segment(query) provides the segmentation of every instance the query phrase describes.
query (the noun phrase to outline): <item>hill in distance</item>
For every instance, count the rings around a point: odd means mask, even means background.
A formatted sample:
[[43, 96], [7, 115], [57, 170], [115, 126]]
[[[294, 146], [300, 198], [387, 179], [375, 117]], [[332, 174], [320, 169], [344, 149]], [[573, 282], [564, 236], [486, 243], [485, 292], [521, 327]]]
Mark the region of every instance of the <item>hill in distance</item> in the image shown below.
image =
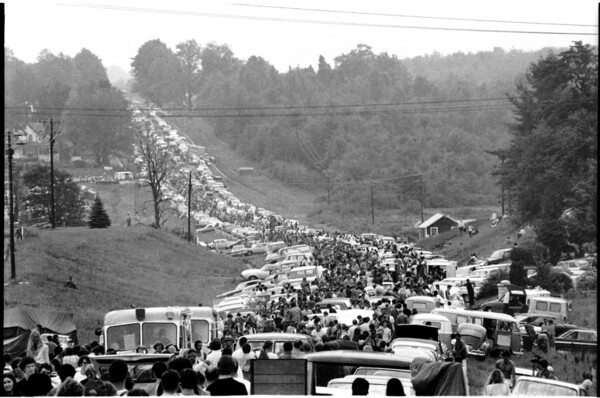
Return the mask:
[[[158, 306], [195, 306], [201, 303], [210, 306], [216, 295], [234, 288], [241, 280], [239, 273], [246, 267], [242, 261], [211, 253], [197, 245], [191, 245], [168, 232], [155, 230], [143, 225], [137, 225], [130, 227], [111, 227], [106, 229], [72, 228], [61, 228], [36, 231], [37, 235], [16, 243], [16, 274], [18, 283], [10, 284], [10, 264], [5, 262], [4, 277], [4, 309], [22, 306], [73, 313], [80, 342], [85, 344], [95, 340], [94, 329], [102, 325], [104, 315], [111, 310], [130, 308], [132, 304], [140, 308]], [[63, 287], [69, 276], [73, 276], [78, 290]]]

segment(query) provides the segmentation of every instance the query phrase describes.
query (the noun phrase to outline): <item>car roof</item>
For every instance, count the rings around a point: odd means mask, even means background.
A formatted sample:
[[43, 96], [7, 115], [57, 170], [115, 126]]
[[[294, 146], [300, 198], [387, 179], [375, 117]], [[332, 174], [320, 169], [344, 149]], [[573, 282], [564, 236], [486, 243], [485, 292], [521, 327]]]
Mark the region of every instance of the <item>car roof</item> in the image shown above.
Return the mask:
[[381, 367], [408, 368], [410, 367], [411, 362], [405, 360], [400, 356], [396, 354], [380, 352], [350, 351], [344, 350], [338, 350], [334, 351], [324, 351], [306, 354], [305, 359], [309, 362], [317, 362], [336, 363], [353, 365], [366, 367], [371, 366]]
[[537, 377], [527, 376], [521, 376], [517, 381], [517, 383], [527, 381], [537, 382], [538, 383], [551, 384], [563, 387], [573, 388], [577, 390], [579, 390], [579, 385], [562, 381]]
[[292, 333], [284, 333], [271, 332], [267, 333], [257, 333], [244, 336], [250, 341], [261, 341], [266, 340], [281, 341], [283, 340], [288, 341], [301, 340], [305, 340], [310, 339], [308, 335]]

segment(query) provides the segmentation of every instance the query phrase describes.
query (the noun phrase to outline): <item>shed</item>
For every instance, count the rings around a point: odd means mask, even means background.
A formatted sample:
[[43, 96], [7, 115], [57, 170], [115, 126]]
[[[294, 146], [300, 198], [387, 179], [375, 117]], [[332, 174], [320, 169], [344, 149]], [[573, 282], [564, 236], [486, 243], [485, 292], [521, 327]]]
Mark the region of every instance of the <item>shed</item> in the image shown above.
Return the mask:
[[437, 213], [422, 223], [417, 226], [418, 231], [419, 235], [419, 239], [423, 239], [443, 233], [449, 231], [453, 228], [458, 227], [458, 221], [457, 221], [450, 217], [441, 213]]
[[252, 167], [242, 167], [238, 168], [238, 175], [241, 176], [250, 176], [254, 175], [254, 168]]

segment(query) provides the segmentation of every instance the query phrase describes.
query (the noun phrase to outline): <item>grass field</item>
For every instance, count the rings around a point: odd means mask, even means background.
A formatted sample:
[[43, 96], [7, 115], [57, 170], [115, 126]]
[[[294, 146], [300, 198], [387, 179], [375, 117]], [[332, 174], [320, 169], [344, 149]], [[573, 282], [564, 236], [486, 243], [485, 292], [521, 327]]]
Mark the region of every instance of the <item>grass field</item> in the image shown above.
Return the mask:
[[[143, 225], [135, 225], [131, 227], [115, 226], [106, 229], [72, 228], [58, 228], [54, 231], [44, 230], [17, 243], [16, 249], [17, 279], [22, 284], [9, 284], [4, 286], [4, 308], [22, 306], [72, 312], [81, 342], [86, 343], [96, 339], [93, 330], [102, 324], [104, 314], [111, 310], [127, 308], [132, 304], [141, 307], [179, 305], [212, 305], [212, 301], [219, 292], [230, 290], [241, 280], [239, 274], [245, 267], [243, 261], [213, 254], [198, 246], [191, 245], [167, 232], [154, 230]], [[77, 290], [65, 288], [64, 283], [71, 274], [78, 286]], [[5, 267], [3, 280], [8, 281], [10, 276], [9, 268]]]

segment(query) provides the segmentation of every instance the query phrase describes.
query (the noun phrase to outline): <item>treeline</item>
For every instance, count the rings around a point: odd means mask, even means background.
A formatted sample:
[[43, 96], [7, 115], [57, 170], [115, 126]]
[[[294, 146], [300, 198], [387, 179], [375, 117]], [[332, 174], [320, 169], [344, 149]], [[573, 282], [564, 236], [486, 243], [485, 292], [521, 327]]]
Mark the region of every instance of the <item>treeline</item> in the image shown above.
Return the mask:
[[14, 130], [21, 128], [24, 123], [54, 120], [61, 136], [57, 141], [61, 159], [68, 160], [73, 156], [89, 156], [98, 165], [108, 165], [111, 156], [129, 154], [132, 150], [132, 136], [130, 130], [131, 119], [125, 94], [110, 84], [105, 68], [99, 58], [89, 50], [83, 49], [72, 58], [63, 54], [56, 55], [46, 50], [41, 52], [35, 63], [28, 64], [16, 58], [10, 49], [5, 48], [5, 129]]
[[459, 53], [444, 57], [437, 55], [401, 60], [386, 53], [375, 54], [369, 46], [362, 44], [329, 62], [321, 56], [314, 67], [290, 69], [281, 74], [264, 58], [253, 56], [245, 61], [238, 59], [226, 45], [209, 44], [203, 48], [193, 40], [180, 43], [174, 52], [158, 39], [143, 44], [132, 62], [132, 72], [135, 77], [134, 90], [156, 105], [188, 110], [189, 115], [209, 119], [217, 136], [226, 142], [244, 158], [259, 163], [263, 171], [289, 182], [320, 190], [328, 186], [336, 203], [361, 203], [355, 210], [360, 211], [370, 184], [376, 184], [375, 205], [382, 208], [400, 208], [411, 205], [423, 195], [426, 207], [450, 207], [458, 205], [498, 204], [500, 191], [497, 180], [490, 174], [500, 162], [486, 151], [507, 147], [509, 141], [508, 124], [514, 121], [506, 95], [515, 91], [515, 81], [522, 78], [529, 64], [547, 53], [548, 49], [532, 52], [494, 50], [472, 54]]

